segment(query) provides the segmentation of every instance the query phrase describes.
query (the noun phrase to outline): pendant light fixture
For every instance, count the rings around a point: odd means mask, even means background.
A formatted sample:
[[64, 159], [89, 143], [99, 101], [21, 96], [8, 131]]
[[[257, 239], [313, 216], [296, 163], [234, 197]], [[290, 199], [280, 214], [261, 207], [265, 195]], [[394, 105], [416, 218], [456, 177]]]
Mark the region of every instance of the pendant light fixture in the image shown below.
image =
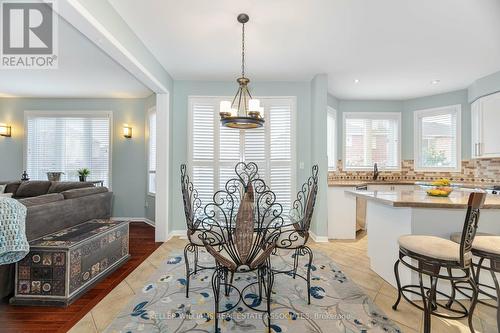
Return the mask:
[[220, 120], [222, 125], [226, 127], [240, 129], [250, 129], [262, 127], [264, 125], [263, 110], [258, 99], [252, 98], [248, 85], [250, 81], [245, 75], [245, 25], [249, 20], [249, 16], [246, 14], [239, 14], [237, 18], [238, 22], [242, 24], [242, 57], [241, 76], [236, 80], [239, 86], [238, 90], [232, 102], [228, 101], [222, 101], [220, 104]]

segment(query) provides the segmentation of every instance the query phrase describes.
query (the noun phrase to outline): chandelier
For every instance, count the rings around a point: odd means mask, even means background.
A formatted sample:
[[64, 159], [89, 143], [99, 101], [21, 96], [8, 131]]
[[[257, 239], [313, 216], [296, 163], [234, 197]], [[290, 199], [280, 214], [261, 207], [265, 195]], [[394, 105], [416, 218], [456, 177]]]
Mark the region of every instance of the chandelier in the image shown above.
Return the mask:
[[239, 14], [237, 18], [238, 22], [242, 24], [242, 54], [241, 76], [236, 80], [239, 86], [238, 90], [232, 102], [226, 101], [222, 101], [220, 104], [220, 121], [223, 126], [231, 128], [242, 129], [251, 129], [261, 127], [263, 126], [265, 121], [262, 115], [263, 113], [263, 107], [260, 106], [260, 100], [252, 98], [248, 85], [250, 81], [245, 75], [245, 25], [249, 20], [249, 16], [246, 14]]

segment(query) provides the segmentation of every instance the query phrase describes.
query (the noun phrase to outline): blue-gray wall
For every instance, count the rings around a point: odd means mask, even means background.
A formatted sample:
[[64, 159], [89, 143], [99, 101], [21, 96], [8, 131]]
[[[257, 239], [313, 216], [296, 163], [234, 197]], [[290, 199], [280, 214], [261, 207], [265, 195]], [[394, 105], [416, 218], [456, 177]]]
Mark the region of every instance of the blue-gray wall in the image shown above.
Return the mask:
[[338, 109], [339, 101], [337, 98], [329, 93], [327, 95], [327, 105], [335, 109]]
[[481, 78], [475, 81], [468, 89], [468, 101], [471, 103], [477, 99], [483, 96], [498, 92], [500, 91], [500, 71]]
[[378, 100], [370, 101], [359, 101], [339, 100], [337, 108], [338, 142], [337, 153], [338, 151], [338, 159], [342, 159], [343, 147], [343, 116], [343, 112], [400, 112], [402, 115], [402, 160], [408, 160], [413, 159], [414, 141], [414, 111], [445, 106], [460, 104], [462, 108], [462, 159], [466, 160], [470, 158], [471, 124], [470, 105], [467, 100], [467, 90], [461, 90], [453, 92], [423, 97], [402, 101], [382, 101]]
[[[56, 111], [73, 111], [94, 110], [113, 111], [112, 165], [112, 188], [114, 195], [113, 216], [120, 217], [145, 217], [145, 193], [146, 176], [145, 171], [147, 166], [144, 136], [145, 120], [145, 99], [68, 99], [14, 98], [0, 98], [0, 123], [4, 122], [12, 125], [12, 138], [0, 137], [0, 178], [7, 180], [19, 179], [23, 169], [24, 110]], [[125, 139], [122, 134], [122, 126], [126, 123], [133, 127], [133, 139]]]
[[318, 178], [318, 194], [315, 205], [315, 210], [311, 227], [313, 232], [317, 235], [322, 236], [326, 236], [328, 231], [327, 222], [327, 200], [328, 184], [327, 180], [328, 174], [327, 147], [327, 124], [328, 86], [328, 76], [325, 74], [317, 74], [311, 82], [311, 108], [310, 110], [312, 123], [310, 135], [312, 139], [311, 145], [312, 159], [312, 163], [317, 163], [319, 167]]
[[[148, 148], [147, 143], [148, 145], [149, 134], [146, 130], [145, 136], [146, 166], [146, 171], [145, 169], [146, 176], [145, 191], [146, 195], [146, 199], [145, 216], [149, 221], [154, 222], [155, 220], [155, 196], [148, 194], [148, 157]], [[145, 126], [147, 129], [148, 116], [148, 112], [151, 108], [156, 106], [156, 94], [152, 94], [152, 95], [145, 99]]]

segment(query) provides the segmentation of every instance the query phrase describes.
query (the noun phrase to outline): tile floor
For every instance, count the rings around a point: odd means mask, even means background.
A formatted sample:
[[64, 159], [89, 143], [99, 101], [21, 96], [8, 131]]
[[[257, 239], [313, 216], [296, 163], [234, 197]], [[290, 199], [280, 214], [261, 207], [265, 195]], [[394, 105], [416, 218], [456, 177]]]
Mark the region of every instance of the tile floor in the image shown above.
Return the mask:
[[[402, 300], [396, 312], [391, 308], [396, 298], [396, 289], [382, 279], [369, 268], [369, 259], [367, 255], [367, 236], [361, 233], [356, 241], [331, 241], [327, 243], [315, 243], [311, 241], [310, 246], [330, 256], [349, 277], [360, 286], [388, 316], [399, 324], [403, 332], [422, 332], [423, 320], [423, 313]], [[125, 305], [127, 305], [134, 296], [136, 292], [140, 292], [145, 281], [159, 266], [161, 262], [172, 252], [180, 252], [185, 244], [185, 240], [175, 237], [162, 245], [145, 261], [96, 306], [79, 322], [69, 331], [73, 333], [91, 333], [102, 332], [112, 321]], [[474, 317], [474, 325], [476, 332], [491, 333], [497, 332], [496, 323], [496, 310], [479, 304]], [[432, 333], [444, 332], [448, 333], [463, 332], [470, 332], [466, 320], [454, 321], [432, 317]]]

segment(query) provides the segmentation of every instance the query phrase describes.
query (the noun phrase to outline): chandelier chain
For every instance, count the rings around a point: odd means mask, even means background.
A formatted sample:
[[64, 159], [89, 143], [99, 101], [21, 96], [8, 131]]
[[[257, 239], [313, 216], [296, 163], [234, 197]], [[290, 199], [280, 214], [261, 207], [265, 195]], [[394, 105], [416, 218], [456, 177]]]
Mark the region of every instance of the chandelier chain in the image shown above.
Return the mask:
[[245, 23], [243, 23], [242, 26], [242, 64], [241, 68], [242, 72], [242, 77], [246, 76], [245, 75]]

